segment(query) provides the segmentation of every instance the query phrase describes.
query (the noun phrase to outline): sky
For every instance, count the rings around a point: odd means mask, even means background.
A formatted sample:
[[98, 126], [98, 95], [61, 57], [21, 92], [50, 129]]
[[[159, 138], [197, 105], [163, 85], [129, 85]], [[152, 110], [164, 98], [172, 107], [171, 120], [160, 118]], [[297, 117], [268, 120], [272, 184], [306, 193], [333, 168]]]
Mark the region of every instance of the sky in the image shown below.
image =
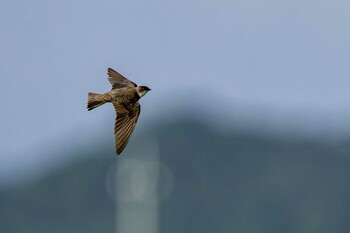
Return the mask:
[[86, 92], [104, 92], [110, 89], [106, 74], [107, 67], [112, 67], [138, 84], [149, 86], [152, 90], [141, 102], [143, 107], [139, 124], [154, 121], [170, 115], [181, 115], [183, 111], [198, 110], [198, 116], [220, 116], [224, 119], [240, 119], [248, 124], [252, 121], [261, 122], [270, 126], [299, 127], [307, 131], [332, 135], [349, 133], [350, 78], [350, 2], [345, 0], [324, 1], [316, 0], [282, 1], [272, 0], [260, 1], [256, 0], [180, 1], [155, 0], [115, 1], [52, 1], [14, 1], [0, 1], [0, 96], [3, 101], [0, 116], [0, 139], [1, 143], [0, 174], [7, 179], [26, 167], [36, 168], [64, 158], [50, 157], [50, 151], [66, 145], [67, 140], [73, 145], [87, 145], [93, 140], [94, 133], [109, 130], [108, 123], [112, 125], [115, 117], [113, 107], [104, 107], [94, 112], [86, 112]]

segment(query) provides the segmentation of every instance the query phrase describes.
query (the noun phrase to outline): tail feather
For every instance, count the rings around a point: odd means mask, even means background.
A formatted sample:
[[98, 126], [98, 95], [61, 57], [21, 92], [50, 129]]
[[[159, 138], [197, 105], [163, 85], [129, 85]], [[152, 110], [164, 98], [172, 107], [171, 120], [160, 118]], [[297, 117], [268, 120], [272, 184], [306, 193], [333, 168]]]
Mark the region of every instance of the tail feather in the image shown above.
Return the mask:
[[99, 100], [97, 100], [96, 97], [100, 95], [96, 93], [91, 93], [90, 91], [88, 94], [88, 101], [87, 105], [88, 111], [89, 111], [104, 104], [106, 102]]

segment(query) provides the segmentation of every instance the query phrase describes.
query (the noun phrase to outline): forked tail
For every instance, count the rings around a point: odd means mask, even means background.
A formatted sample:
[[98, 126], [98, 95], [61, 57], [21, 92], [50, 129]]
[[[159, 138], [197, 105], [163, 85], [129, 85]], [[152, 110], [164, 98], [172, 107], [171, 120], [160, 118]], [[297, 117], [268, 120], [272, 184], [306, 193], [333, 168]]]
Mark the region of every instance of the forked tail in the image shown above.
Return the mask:
[[94, 93], [89, 92], [88, 95], [88, 101], [87, 105], [88, 111], [89, 111], [104, 104], [105, 102], [106, 104], [106, 102], [102, 100], [102, 101], [97, 98], [100, 94]]

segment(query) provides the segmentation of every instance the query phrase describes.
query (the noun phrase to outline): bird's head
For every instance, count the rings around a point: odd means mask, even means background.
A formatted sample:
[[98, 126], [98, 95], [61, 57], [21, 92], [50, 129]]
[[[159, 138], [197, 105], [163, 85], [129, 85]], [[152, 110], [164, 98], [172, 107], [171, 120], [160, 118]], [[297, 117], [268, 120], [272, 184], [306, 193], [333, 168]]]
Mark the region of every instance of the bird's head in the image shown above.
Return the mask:
[[144, 96], [147, 92], [151, 90], [149, 87], [145, 86], [139, 86], [135, 88], [137, 89], [136, 90], [140, 98]]

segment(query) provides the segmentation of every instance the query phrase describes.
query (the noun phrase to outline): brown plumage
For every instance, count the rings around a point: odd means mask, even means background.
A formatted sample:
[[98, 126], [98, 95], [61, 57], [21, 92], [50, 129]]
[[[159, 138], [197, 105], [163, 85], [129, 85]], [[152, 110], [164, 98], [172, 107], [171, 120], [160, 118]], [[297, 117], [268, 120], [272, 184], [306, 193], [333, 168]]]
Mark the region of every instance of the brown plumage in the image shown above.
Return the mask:
[[119, 155], [124, 149], [127, 144], [132, 133], [136, 125], [140, 112], [141, 107], [138, 101], [141, 97], [145, 95], [150, 89], [146, 86], [138, 86], [133, 82], [129, 80], [120, 74], [116, 71], [108, 67], [108, 71], [107, 73], [109, 77], [108, 79], [112, 86], [112, 90], [103, 94], [89, 93], [88, 96], [88, 102], [87, 107], [89, 111], [108, 102], [112, 103], [116, 111], [117, 117], [116, 117], [114, 130], [116, 146], [116, 153]]

